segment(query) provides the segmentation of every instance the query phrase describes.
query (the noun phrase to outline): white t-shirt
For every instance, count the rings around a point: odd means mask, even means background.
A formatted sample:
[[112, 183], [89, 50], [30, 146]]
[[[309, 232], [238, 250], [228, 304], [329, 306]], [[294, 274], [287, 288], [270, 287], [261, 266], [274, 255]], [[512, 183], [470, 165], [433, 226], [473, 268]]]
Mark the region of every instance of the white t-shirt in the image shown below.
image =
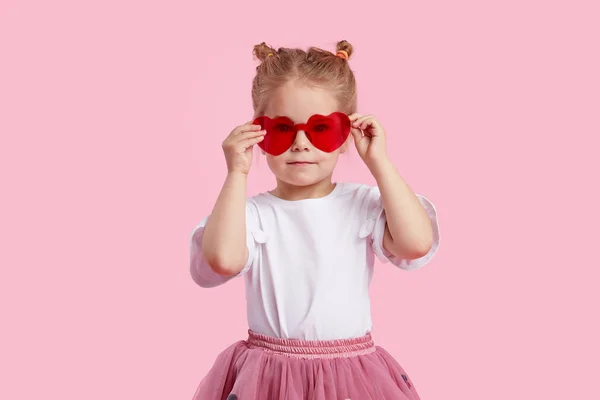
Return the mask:
[[[383, 246], [386, 219], [379, 187], [353, 183], [337, 183], [332, 192], [325, 197], [292, 201], [282, 199], [266, 192], [247, 199], [246, 210], [247, 244], [249, 255], [246, 266], [237, 276], [244, 276], [246, 284], [247, 312], [249, 329], [272, 337], [312, 340], [346, 339], [366, 335], [372, 327], [368, 289], [376, 256], [384, 263], [389, 262], [404, 270], [413, 270], [422, 267], [434, 256], [439, 246], [439, 230], [435, 207], [427, 198], [417, 195], [429, 215], [434, 227], [434, 243], [428, 254], [416, 260], [404, 260], [393, 257]], [[233, 277], [218, 276], [206, 263], [201, 254], [202, 236], [207, 217], [193, 231], [191, 243], [191, 273], [195, 282], [202, 287], [213, 287], [223, 284]]]

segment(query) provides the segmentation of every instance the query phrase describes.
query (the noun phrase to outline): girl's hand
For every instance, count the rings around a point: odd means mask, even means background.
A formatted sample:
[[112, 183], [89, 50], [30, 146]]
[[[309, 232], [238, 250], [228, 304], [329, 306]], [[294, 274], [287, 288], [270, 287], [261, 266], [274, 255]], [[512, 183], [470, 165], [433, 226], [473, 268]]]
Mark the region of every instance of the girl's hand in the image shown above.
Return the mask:
[[227, 164], [228, 172], [241, 172], [247, 175], [249, 171], [252, 162], [253, 146], [263, 140], [266, 131], [262, 130], [259, 125], [254, 125], [252, 120], [243, 125], [236, 127], [223, 142], [222, 145]]
[[376, 162], [385, 160], [387, 158], [386, 149], [386, 144], [385, 131], [379, 122], [371, 115], [363, 115], [355, 113], [349, 116], [350, 120], [352, 124], [351, 128], [351, 132], [354, 139], [357, 150], [362, 159], [369, 167]]

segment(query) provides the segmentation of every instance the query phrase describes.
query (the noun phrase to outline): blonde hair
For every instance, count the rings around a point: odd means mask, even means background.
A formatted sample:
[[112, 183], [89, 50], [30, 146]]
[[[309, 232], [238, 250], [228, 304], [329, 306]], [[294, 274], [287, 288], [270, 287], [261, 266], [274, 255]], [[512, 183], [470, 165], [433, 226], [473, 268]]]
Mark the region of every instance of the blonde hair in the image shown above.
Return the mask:
[[343, 58], [329, 51], [314, 47], [312, 47], [306, 51], [298, 48], [281, 48], [277, 50], [263, 43], [254, 46], [254, 54], [261, 62], [257, 67], [252, 86], [252, 100], [255, 116], [261, 115], [265, 110], [271, 92], [291, 80], [298, 80], [305, 84], [330, 90], [337, 99], [340, 108], [339, 111], [349, 114], [356, 112], [357, 104], [357, 96], [355, 76], [349, 66], [348, 61], [352, 54], [353, 48], [349, 42], [343, 40], [337, 43], [336, 52], [342, 52]]

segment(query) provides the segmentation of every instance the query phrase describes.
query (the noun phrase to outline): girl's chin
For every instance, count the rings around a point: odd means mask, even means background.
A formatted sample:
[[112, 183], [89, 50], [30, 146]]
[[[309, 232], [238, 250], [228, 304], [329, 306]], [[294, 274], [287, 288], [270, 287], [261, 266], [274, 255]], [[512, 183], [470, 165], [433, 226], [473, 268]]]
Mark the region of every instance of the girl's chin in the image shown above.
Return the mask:
[[304, 174], [295, 174], [292, 176], [288, 175], [282, 180], [291, 185], [298, 186], [308, 186], [316, 184], [320, 182], [323, 178], [312, 175]]

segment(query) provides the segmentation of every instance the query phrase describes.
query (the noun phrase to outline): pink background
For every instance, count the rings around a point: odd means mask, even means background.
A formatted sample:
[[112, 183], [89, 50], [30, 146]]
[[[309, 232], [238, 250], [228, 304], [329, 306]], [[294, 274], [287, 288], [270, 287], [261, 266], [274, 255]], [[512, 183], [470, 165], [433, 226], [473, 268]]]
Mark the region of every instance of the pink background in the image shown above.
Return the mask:
[[[256, 64], [251, 55], [252, 46], [264, 40], [275, 46], [320, 46], [334, 51], [335, 42], [347, 38], [356, 48], [351, 64], [359, 81], [360, 112], [376, 114], [388, 132], [389, 154], [413, 189], [435, 201], [440, 217], [443, 243], [435, 260], [421, 271], [409, 273], [380, 264], [372, 287], [375, 340], [395, 355], [411, 376], [423, 399], [599, 399], [598, 377], [599, 341], [598, 189], [600, 116], [599, 10], [596, 1], [535, 1], [338, 2], [266, 2], [212, 3], [181, 1], [44, 1], [4, 0], [0, 6], [0, 64], [1, 284], [1, 399], [188, 399], [220, 351], [246, 334], [243, 280], [215, 289], [201, 289], [189, 276], [189, 240], [192, 229], [210, 211], [226, 173], [220, 142], [233, 127], [251, 118], [250, 86]], [[355, 151], [341, 159], [335, 179], [373, 184], [373, 180]], [[273, 180], [265, 161], [257, 156], [250, 178], [249, 195], [272, 188]]]

